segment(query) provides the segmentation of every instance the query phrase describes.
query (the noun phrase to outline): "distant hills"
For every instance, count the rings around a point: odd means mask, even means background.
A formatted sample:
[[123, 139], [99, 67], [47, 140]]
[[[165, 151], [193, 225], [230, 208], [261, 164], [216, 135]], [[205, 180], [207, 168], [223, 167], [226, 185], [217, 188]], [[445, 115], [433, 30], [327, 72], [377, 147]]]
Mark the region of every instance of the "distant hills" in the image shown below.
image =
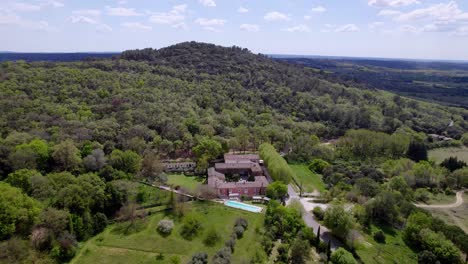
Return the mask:
[[113, 56], [121, 54], [117, 52], [106, 52], [102, 53], [96, 52], [97, 53], [92, 52], [80, 53], [23, 53], [4, 51], [0, 51], [0, 61], [15, 61], [22, 60], [30, 62], [37, 61], [46, 61], [67, 62], [84, 60], [90, 58], [96, 58], [100, 59], [105, 58], [110, 58]]

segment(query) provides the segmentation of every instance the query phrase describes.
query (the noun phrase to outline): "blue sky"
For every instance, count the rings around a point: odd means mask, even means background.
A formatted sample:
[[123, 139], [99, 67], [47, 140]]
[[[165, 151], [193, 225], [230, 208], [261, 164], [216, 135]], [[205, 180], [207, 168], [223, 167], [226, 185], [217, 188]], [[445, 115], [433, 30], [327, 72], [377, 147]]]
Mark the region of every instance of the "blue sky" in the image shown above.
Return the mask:
[[468, 59], [468, 1], [464, 0], [278, 0], [78, 0], [0, 0], [0, 50], [42, 52], [113, 51], [150, 47], [158, 48], [184, 41], [194, 40], [229, 46], [235, 45], [248, 48], [255, 52], [265, 53], [381, 57], [437, 59]]

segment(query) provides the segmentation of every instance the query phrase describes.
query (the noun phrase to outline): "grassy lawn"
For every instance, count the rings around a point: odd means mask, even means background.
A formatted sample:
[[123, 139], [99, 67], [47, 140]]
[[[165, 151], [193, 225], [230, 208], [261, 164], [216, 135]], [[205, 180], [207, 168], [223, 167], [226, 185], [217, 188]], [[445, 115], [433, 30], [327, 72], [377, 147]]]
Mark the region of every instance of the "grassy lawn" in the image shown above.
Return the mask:
[[320, 175], [316, 174], [309, 170], [307, 165], [299, 164], [291, 164], [290, 166], [295, 174], [296, 175], [296, 179], [298, 183], [302, 182], [303, 186], [305, 192], [312, 192], [316, 190], [320, 192], [324, 192], [325, 190], [325, 185], [322, 180]]
[[443, 160], [452, 156], [457, 158], [466, 162], [468, 162], [468, 148], [466, 147], [457, 148], [453, 147], [449, 147], [451, 148], [441, 148], [430, 150], [428, 154], [430, 159], [433, 159], [438, 163], [442, 162]]
[[[363, 263], [387, 263], [391, 264], [398, 263], [405, 263], [409, 264], [413, 263], [417, 263], [417, 254], [407, 247], [402, 238], [401, 231], [386, 227], [382, 227], [382, 231], [384, 231], [386, 238], [386, 242], [383, 244], [378, 243], [373, 239], [372, 235], [364, 234], [365, 242], [358, 246], [357, 253], [360, 257]], [[376, 226], [371, 226], [372, 233], [378, 230]]]
[[194, 192], [197, 188], [198, 186], [202, 184], [204, 179], [200, 177], [196, 176], [186, 176], [182, 174], [171, 174], [169, 175], [168, 176], [168, 181], [167, 183], [174, 186], [178, 186], [182, 187], [191, 192]]
[[[175, 222], [175, 227], [171, 234], [165, 238], [157, 232], [157, 224], [162, 219], [171, 217], [162, 212], [153, 214], [142, 221], [142, 227], [138, 232], [126, 235], [115, 231], [121, 224], [111, 225], [102, 233], [85, 243], [82, 247], [78, 255], [71, 263], [77, 264], [82, 263], [151, 263], [169, 263], [170, 256], [179, 256], [182, 263], [187, 263], [194, 253], [203, 252], [209, 253], [209, 259], [220, 249], [224, 246], [224, 242], [230, 237], [235, 220], [239, 217], [247, 219], [249, 226], [243, 237], [237, 241], [231, 263], [247, 263], [256, 251], [262, 251], [260, 242], [261, 236], [255, 231], [263, 227], [264, 215], [242, 211], [211, 202], [192, 202], [187, 204], [190, 211], [198, 213], [202, 220], [203, 226], [202, 232], [191, 241], [186, 240], [180, 236], [181, 222]], [[202, 242], [206, 232], [213, 227], [222, 238], [212, 247], [205, 246]], [[166, 258], [162, 261], [157, 261], [156, 257], [159, 253], [163, 253]]]

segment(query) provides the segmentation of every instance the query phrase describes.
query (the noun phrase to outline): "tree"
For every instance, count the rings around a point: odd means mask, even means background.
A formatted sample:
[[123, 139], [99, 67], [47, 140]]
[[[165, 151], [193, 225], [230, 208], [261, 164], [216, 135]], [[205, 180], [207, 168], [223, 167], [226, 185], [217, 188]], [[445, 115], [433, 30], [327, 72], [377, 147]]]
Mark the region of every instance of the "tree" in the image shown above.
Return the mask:
[[376, 222], [387, 223], [392, 225], [397, 218], [399, 214], [397, 203], [398, 197], [393, 193], [389, 191], [384, 190], [375, 196], [374, 199], [368, 201], [365, 205], [366, 215], [370, 217], [370, 219], [376, 221]]
[[211, 247], [213, 246], [217, 243], [218, 243], [221, 238], [217, 231], [213, 228], [210, 228], [206, 233], [205, 238], [204, 236], [203, 243], [207, 246]]
[[223, 248], [217, 252], [216, 253], [213, 257], [213, 264], [230, 264], [231, 262], [231, 253], [232, 255], [230, 248], [225, 247]]
[[51, 231], [52, 231], [55, 236], [57, 236], [67, 229], [69, 227], [70, 213], [64, 210], [60, 210], [50, 207], [41, 212], [39, 216], [39, 225], [47, 228]]
[[90, 154], [86, 156], [83, 160], [83, 164], [85, 168], [89, 171], [97, 171], [103, 168], [106, 164], [107, 160], [103, 151], [104, 150], [98, 149], [93, 149]]
[[120, 170], [127, 173], [134, 174], [138, 172], [139, 172], [141, 165], [141, 157], [136, 153], [130, 150], [122, 151], [117, 149], [112, 151], [110, 158], [110, 162], [113, 167], [118, 170]]
[[458, 160], [458, 158], [456, 157], [449, 157], [442, 161], [443, 162], [439, 165], [446, 168], [451, 172], [462, 168], [467, 166], [467, 164], [462, 160]]
[[455, 245], [449, 240], [447, 240], [443, 234], [438, 233], [426, 228], [421, 230], [419, 234], [421, 242], [422, 248], [431, 252], [436, 256], [438, 261], [443, 264], [460, 263], [461, 261], [460, 259], [461, 255], [459, 251]]
[[343, 205], [339, 204], [334, 204], [325, 211], [324, 222], [327, 227], [331, 229], [332, 233], [343, 239], [346, 239], [347, 235], [353, 226], [355, 221], [351, 214], [345, 211]]
[[26, 195], [19, 189], [8, 184], [9, 183], [0, 182], [0, 239], [5, 239], [14, 234], [28, 234], [40, 211], [40, 204]]
[[295, 239], [291, 245], [290, 259], [292, 263], [298, 263], [296, 264], [306, 263], [310, 258], [310, 246], [309, 242], [301, 239]]
[[11, 185], [11, 186], [19, 188], [23, 190], [23, 192], [29, 195], [32, 191], [32, 184], [31, 180], [33, 176], [38, 176], [42, 177], [41, 173], [35, 170], [23, 169], [21, 169], [9, 174], [5, 181]]
[[414, 140], [410, 142], [407, 152], [407, 157], [414, 161], [418, 162], [420, 161], [427, 160], [428, 158], [428, 154], [426, 145], [422, 142], [420, 141]]
[[372, 179], [367, 177], [365, 178], [361, 178], [357, 180], [356, 179], [355, 185], [356, 189], [363, 195], [365, 196], [372, 197], [376, 195], [379, 191], [379, 184]]
[[317, 173], [322, 174], [324, 169], [330, 166], [330, 164], [326, 161], [322, 159], [314, 159], [308, 166], [309, 170], [310, 170]]
[[464, 133], [461, 138], [461, 142], [466, 146], [468, 147], [468, 132], [466, 133]]
[[174, 223], [172, 220], [164, 219], [159, 221], [157, 229], [159, 233], [160, 233], [163, 235], [169, 235], [174, 227]]
[[24, 168], [28, 168], [33, 169], [40, 168], [42, 171], [46, 167], [48, 160], [50, 156], [50, 152], [49, 147], [46, 141], [39, 139], [34, 139], [27, 143], [23, 143], [15, 147], [15, 150], [10, 157], [13, 168], [17, 169]]
[[275, 181], [267, 186], [266, 191], [267, 198], [268, 197], [272, 199], [275, 199], [283, 201], [284, 197], [286, 196], [288, 192], [288, 186], [279, 181]]
[[141, 169], [139, 176], [140, 178], [147, 179], [151, 182], [155, 181], [157, 182], [164, 183], [168, 179], [164, 177], [160, 177], [163, 172], [164, 167], [163, 166], [158, 157], [155, 153], [151, 152], [149, 152], [144, 155], [142, 162]]
[[358, 263], [355, 259], [352, 254], [343, 248], [340, 247], [332, 253], [331, 258], [331, 262], [334, 264], [356, 264]]
[[248, 129], [248, 128], [243, 125], [241, 125], [234, 129], [234, 133], [235, 137], [241, 148], [244, 152], [246, 152], [245, 151], [250, 139], [250, 133]]
[[204, 137], [199, 140], [199, 141], [197, 145], [192, 149], [195, 156], [197, 160], [197, 163], [198, 169], [202, 171], [207, 169], [208, 165], [208, 164], [211, 160], [215, 159], [221, 155], [223, 153], [221, 144], [218, 141]]
[[397, 177], [392, 177], [389, 181], [388, 185], [391, 190], [397, 191], [401, 193], [404, 197], [409, 198], [411, 197], [412, 191], [410, 187], [408, 185], [405, 179], [401, 176], [395, 176]]
[[432, 225], [432, 218], [428, 215], [424, 213], [420, 212], [413, 212], [407, 219], [405, 227], [403, 231], [403, 237], [405, 242], [416, 247], [421, 247], [421, 239], [419, 235], [421, 230], [425, 228], [430, 228]]
[[192, 239], [198, 235], [202, 228], [201, 222], [198, 216], [194, 214], [190, 214], [186, 216], [185, 216], [183, 220], [180, 232], [182, 237], [183, 237], [188, 240]]
[[53, 151], [52, 156], [58, 167], [64, 170], [72, 171], [78, 168], [81, 163], [81, 157], [79, 149], [74, 145], [73, 141], [69, 140], [66, 140], [53, 147]]
[[207, 264], [208, 262], [208, 255], [205, 253], [197, 253], [193, 255], [191, 259], [188, 263], [189, 264]]

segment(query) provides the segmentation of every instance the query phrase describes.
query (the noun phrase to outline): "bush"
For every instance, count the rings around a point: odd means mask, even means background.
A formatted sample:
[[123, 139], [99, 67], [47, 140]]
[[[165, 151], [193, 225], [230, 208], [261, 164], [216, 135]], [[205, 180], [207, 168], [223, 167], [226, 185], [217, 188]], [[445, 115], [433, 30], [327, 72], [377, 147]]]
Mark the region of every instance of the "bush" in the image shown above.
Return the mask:
[[197, 253], [193, 255], [191, 259], [187, 264], [207, 264], [208, 262], [208, 257], [207, 253]]
[[324, 169], [330, 165], [328, 162], [321, 159], [314, 159], [308, 166], [309, 170], [316, 173], [322, 174]]
[[235, 222], [235, 226], [241, 226], [246, 230], [248, 226], [248, 221], [246, 219], [242, 218], [237, 218]]
[[338, 249], [332, 253], [331, 258], [331, 262], [334, 264], [356, 264], [358, 263], [354, 258], [352, 254], [343, 248], [340, 248]]
[[230, 239], [225, 242], [225, 246], [229, 248], [230, 248], [231, 252], [234, 252], [234, 250], [236, 243], [236, 239], [234, 238], [232, 238]]
[[429, 201], [430, 197], [430, 192], [423, 188], [418, 188], [414, 193], [414, 198], [416, 201], [427, 202]]
[[241, 226], [235, 226], [234, 228], [234, 232], [237, 238], [238, 239], [242, 238], [243, 234], [245, 231], [245, 229]]
[[201, 222], [197, 216], [192, 214], [188, 215], [184, 218], [180, 233], [182, 237], [188, 240], [190, 240], [197, 236], [198, 234], [201, 230], [202, 229]]
[[172, 220], [164, 219], [160, 221], [159, 221], [157, 229], [159, 233], [163, 234], [164, 235], [169, 235], [172, 231], [173, 227], [174, 229], [174, 224]]
[[218, 233], [217, 233], [215, 229], [209, 229], [206, 234], [204, 239], [203, 242], [205, 245], [210, 247], [215, 245], [220, 239], [220, 237]]
[[374, 240], [379, 243], [385, 243], [386, 238], [385, 235], [382, 230], [378, 230], [380, 231], [375, 232], [373, 236]]
[[322, 208], [318, 206], [314, 208], [312, 212], [313, 212], [313, 214], [317, 219], [321, 221], [322, 220], [324, 219], [324, 214], [325, 214]]
[[227, 264], [231, 263], [231, 252], [230, 248], [224, 247], [215, 254], [213, 258], [213, 264]]

